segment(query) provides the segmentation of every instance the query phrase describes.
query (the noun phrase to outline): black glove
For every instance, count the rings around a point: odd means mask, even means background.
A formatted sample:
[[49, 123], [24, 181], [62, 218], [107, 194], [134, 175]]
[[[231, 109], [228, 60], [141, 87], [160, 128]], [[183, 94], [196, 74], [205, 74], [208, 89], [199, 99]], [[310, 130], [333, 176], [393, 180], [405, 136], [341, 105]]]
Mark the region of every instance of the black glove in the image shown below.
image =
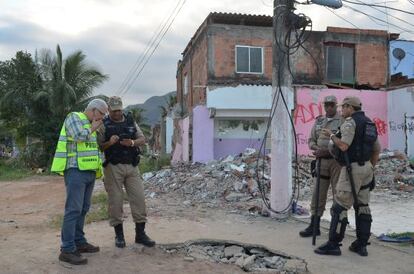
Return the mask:
[[369, 187], [369, 191], [371, 191], [375, 188], [376, 184], [375, 180], [375, 176], [373, 175], [372, 181], [370, 182]]

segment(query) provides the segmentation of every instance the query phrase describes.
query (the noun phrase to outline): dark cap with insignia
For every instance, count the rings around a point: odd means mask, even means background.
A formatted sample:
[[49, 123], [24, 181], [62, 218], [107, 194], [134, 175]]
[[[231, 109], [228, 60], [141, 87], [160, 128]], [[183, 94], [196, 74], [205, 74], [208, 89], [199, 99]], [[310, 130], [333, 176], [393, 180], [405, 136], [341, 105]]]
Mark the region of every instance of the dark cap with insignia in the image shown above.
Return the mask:
[[326, 96], [323, 101], [323, 103], [335, 103], [336, 105], [337, 101], [337, 98], [333, 95], [328, 95], [330, 96]]

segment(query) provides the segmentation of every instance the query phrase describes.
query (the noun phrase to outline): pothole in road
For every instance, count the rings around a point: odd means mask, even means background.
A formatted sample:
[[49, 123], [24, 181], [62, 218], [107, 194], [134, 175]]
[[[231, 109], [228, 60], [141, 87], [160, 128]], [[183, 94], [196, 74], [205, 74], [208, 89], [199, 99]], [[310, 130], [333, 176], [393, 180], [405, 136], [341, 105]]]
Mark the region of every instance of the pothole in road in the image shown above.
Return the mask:
[[199, 239], [176, 244], [166, 244], [157, 246], [167, 253], [183, 255], [186, 261], [204, 260], [221, 264], [234, 264], [242, 268], [245, 272], [262, 273], [281, 273], [285, 274], [308, 273], [307, 265], [306, 261], [298, 257], [292, 256], [279, 251], [273, 250], [264, 246], [260, 245], [247, 244], [234, 241]]

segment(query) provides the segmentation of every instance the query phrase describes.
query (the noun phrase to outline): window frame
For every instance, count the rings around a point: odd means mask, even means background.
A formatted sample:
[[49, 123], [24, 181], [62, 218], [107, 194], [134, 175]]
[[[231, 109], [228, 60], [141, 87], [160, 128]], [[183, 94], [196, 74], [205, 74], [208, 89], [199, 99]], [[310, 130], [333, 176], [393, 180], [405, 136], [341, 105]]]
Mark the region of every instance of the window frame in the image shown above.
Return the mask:
[[[235, 45], [235, 71], [236, 73], [245, 74], [253, 74], [260, 75], [264, 74], [264, 47], [254, 46], [239, 45]], [[249, 71], [238, 71], [237, 69], [238, 65], [237, 60], [237, 48], [248, 48], [248, 65]], [[251, 67], [251, 63], [250, 61], [251, 57], [250, 50], [251, 48], [258, 49], [262, 50], [261, 51], [261, 72], [252, 72], [250, 71]]]
[[[356, 84], [356, 77], [357, 79], [356, 70], [356, 53], [355, 44], [339, 43], [325, 43], [325, 78], [328, 82], [342, 84]], [[329, 64], [329, 53], [328, 55], [329, 48], [349, 48], [353, 50], [353, 57], [352, 55], [353, 61], [353, 77], [352, 81], [348, 81], [343, 77], [344, 71], [344, 57], [345, 57], [342, 53], [341, 58], [341, 78], [339, 79], [332, 79], [328, 78]], [[331, 81], [333, 80], [341, 80], [339, 81]]]

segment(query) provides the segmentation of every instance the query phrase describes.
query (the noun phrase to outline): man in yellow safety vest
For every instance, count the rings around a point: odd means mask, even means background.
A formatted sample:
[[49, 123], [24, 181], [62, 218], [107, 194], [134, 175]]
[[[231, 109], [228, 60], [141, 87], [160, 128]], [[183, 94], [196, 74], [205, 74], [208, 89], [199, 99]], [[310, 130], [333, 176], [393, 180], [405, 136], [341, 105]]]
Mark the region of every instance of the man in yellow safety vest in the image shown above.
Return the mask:
[[92, 192], [94, 187], [95, 179], [101, 177], [102, 173], [102, 165], [97, 143], [96, 131], [102, 124], [102, 120], [108, 109], [107, 104], [102, 99], [94, 99], [89, 103], [84, 112], [73, 112], [68, 114], [61, 129], [58, 143], [52, 165], [51, 171], [64, 176], [66, 191], [66, 202], [61, 234], [61, 252], [59, 256], [59, 260], [78, 265], [87, 263], [87, 259], [82, 256], [81, 253], [93, 253], [99, 251], [99, 247], [88, 243], [84, 235], [83, 229], [86, 214], [90, 208]]

